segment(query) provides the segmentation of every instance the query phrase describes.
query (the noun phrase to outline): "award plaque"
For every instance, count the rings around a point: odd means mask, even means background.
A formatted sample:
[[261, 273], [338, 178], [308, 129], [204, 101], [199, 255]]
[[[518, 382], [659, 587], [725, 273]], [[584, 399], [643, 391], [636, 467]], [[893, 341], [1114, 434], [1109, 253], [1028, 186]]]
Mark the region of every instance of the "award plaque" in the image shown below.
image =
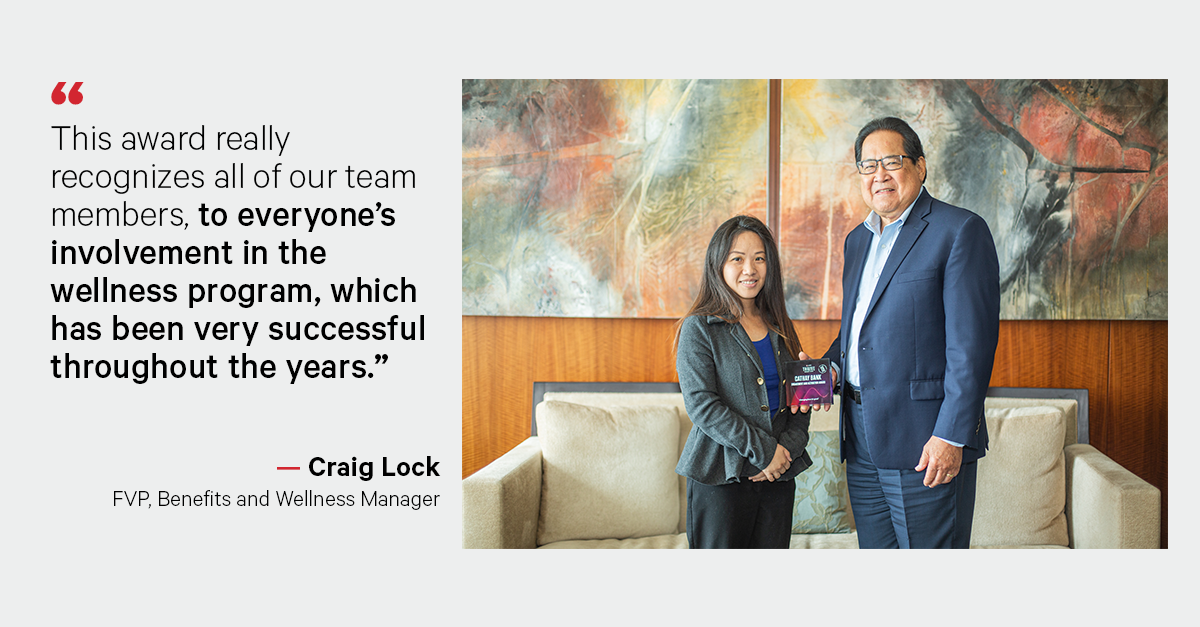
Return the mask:
[[786, 362], [784, 367], [787, 384], [788, 405], [818, 405], [829, 404], [833, 402], [833, 380], [832, 367], [829, 359], [816, 359]]

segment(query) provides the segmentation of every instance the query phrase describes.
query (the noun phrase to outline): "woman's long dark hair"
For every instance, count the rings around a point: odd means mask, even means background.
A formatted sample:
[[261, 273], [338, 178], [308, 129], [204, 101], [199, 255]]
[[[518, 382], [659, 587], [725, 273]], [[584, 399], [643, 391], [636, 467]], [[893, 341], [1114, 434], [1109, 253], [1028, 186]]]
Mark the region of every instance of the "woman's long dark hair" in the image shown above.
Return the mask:
[[[764, 223], [754, 217], [742, 215], [728, 219], [715, 231], [708, 246], [699, 294], [684, 318], [694, 315], [716, 316], [729, 323], [736, 323], [745, 313], [740, 299], [724, 281], [723, 268], [735, 239], [743, 232], [752, 232], [760, 238], [764, 246], [767, 266], [763, 285], [755, 299], [755, 304], [766, 326], [783, 338], [791, 359], [796, 359], [802, 348], [797, 334], [786, 310], [780, 262], [777, 246], [773, 236]], [[679, 333], [683, 319], [676, 326], [675, 344], [677, 348]]]

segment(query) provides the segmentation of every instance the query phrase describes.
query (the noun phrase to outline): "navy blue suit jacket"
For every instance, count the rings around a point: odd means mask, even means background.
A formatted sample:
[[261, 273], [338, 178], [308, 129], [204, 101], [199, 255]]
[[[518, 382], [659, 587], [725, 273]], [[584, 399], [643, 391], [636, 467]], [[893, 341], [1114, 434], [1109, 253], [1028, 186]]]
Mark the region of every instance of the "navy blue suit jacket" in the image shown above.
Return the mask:
[[[974, 461], [985, 454], [988, 439], [983, 410], [998, 340], [999, 314], [999, 271], [995, 245], [986, 222], [975, 213], [935, 200], [923, 189], [898, 236], [871, 297], [859, 338], [859, 366], [865, 433], [874, 465], [888, 469], [914, 469], [931, 435], [964, 445], [963, 463]], [[843, 367], [857, 294], [873, 233], [861, 224], [845, 238], [841, 332], [825, 356]], [[845, 400], [842, 404], [842, 456], [845, 460]]]

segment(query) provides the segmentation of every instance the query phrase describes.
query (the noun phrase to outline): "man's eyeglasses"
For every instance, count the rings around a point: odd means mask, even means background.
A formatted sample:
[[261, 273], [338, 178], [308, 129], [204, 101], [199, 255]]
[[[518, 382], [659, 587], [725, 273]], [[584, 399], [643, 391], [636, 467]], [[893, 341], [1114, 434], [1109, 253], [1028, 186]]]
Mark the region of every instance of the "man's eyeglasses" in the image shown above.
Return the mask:
[[874, 173], [877, 169], [878, 165], [881, 163], [885, 170], [892, 171], [901, 169], [903, 165], [903, 159], [907, 158], [911, 160], [915, 163], [917, 160], [907, 155], [890, 155], [885, 156], [880, 159], [868, 159], [856, 162], [856, 165], [859, 173], [865, 175]]

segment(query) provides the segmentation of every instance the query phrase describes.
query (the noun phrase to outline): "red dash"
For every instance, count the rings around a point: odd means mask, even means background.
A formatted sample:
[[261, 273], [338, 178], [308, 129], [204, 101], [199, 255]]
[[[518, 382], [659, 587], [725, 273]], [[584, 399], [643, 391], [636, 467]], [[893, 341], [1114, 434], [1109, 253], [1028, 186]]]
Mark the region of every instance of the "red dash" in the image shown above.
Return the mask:
[[302, 468], [300, 467], [277, 467], [277, 470], [299, 470]]

